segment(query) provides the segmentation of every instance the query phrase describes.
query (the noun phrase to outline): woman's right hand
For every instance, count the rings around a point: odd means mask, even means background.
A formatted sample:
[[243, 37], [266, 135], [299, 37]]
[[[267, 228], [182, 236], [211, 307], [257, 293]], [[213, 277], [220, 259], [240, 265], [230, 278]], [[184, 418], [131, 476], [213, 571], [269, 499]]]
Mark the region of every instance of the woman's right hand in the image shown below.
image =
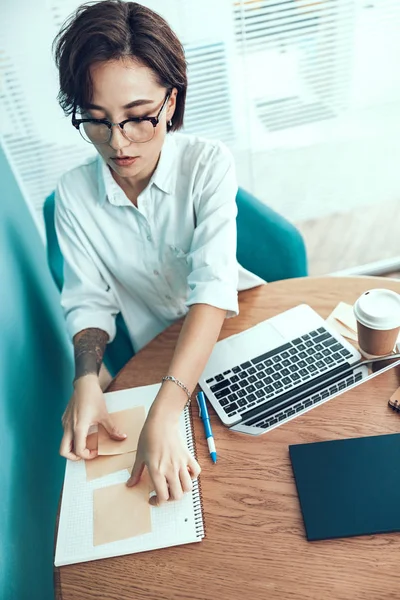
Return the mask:
[[89, 459], [97, 457], [97, 450], [91, 450], [87, 448], [86, 441], [89, 429], [91, 425], [102, 424], [112, 439], [120, 441], [126, 438], [126, 434], [121, 432], [116, 429], [107, 410], [105, 400], [96, 374], [88, 374], [78, 379], [75, 383], [75, 389], [62, 418], [64, 433], [60, 448], [60, 455], [71, 460]]

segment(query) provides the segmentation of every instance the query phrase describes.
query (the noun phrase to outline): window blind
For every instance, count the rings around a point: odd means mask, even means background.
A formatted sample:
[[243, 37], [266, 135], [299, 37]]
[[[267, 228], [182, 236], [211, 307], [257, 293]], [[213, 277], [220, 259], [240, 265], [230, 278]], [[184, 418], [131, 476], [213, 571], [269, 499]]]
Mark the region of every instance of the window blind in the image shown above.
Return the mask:
[[[296, 221], [374, 202], [378, 196], [381, 202], [398, 197], [397, 168], [399, 158], [400, 88], [397, 59], [400, 54], [400, 3], [396, 0], [217, 0], [167, 0], [144, 0], [145, 4], [165, 17], [183, 42], [187, 58], [189, 85], [184, 129], [188, 132], [223, 140], [231, 148], [237, 163], [239, 182], [284, 215]], [[3, 144], [26, 190], [28, 201], [40, 215], [45, 197], [52, 191], [59, 176], [95, 153], [94, 149], [80, 138], [57, 104], [58, 80], [51, 52], [51, 43], [64, 19], [81, 3], [76, 0], [56, 0], [44, 1], [16, 0], [1, 9], [0, 30], [0, 122]], [[31, 24], [40, 22], [40, 31]]]

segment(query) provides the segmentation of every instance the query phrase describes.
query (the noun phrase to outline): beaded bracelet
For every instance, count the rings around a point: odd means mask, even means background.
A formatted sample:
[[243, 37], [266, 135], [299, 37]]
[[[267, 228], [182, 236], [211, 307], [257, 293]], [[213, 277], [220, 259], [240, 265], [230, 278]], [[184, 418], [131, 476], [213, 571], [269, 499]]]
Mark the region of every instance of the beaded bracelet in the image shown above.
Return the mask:
[[180, 381], [173, 376], [167, 375], [169, 376], [165, 376], [162, 378], [162, 382], [167, 381], [172, 381], [182, 389], [184, 390], [188, 397], [188, 401], [185, 405], [185, 409], [190, 404], [191, 400], [191, 394], [187, 387]]

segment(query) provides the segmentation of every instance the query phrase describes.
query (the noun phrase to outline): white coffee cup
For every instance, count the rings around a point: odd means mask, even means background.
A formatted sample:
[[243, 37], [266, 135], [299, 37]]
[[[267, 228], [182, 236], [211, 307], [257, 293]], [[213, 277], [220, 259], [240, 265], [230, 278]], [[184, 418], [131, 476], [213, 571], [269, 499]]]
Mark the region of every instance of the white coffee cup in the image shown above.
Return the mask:
[[400, 330], [400, 295], [393, 291], [386, 289], [373, 289], [365, 292], [358, 298], [353, 308], [357, 323], [359, 348], [362, 354], [367, 357], [384, 356], [393, 352]]

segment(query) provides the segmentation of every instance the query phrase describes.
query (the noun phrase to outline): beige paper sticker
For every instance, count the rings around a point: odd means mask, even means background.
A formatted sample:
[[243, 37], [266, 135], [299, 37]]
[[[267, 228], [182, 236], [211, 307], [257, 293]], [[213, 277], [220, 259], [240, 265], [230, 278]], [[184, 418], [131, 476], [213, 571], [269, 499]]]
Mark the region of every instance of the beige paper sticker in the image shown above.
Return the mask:
[[149, 504], [148, 484], [144, 481], [132, 488], [128, 488], [125, 483], [116, 484], [105, 488], [95, 489], [93, 493], [94, 520], [93, 537], [93, 545], [95, 546], [133, 537], [151, 532], [151, 508]]
[[86, 445], [87, 449], [92, 450], [97, 450], [98, 446], [98, 434], [99, 433], [95, 432], [88, 435], [86, 441]]
[[358, 338], [357, 333], [357, 323], [353, 313], [353, 307], [350, 305], [343, 302], [340, 302], [331, 313], [326, 320], [327, 324], [329, 325], [342, 336], [350, 340], [357, 342]]
[[114, 424], [120, 431], [127, 434], [127, 438], [122, 441], [116, 441], [111, 439], [103, 426], [99, 423], [98, 432], [98, 455], [110, 455], [121, 454], [129, 452], [136, 451], [139, 437], [144, 424], [146, 415], [144, 406], [141, 406], [117, 412], [110, 413]]
[[87, 482], [121, 470], [126, 469], [131, 473], [136, 457], [136, 452], [127, 452], [129, 453], [114, 455], [98, 456], [93, 459], [85, 461], [86, 473]]
[[356, 342], [358, 341], [358, 337], [356, 333], [355, 333], [340, 322], [333, 318], [328, 317], [325, 322], [338, 333], [347, 339]]
[[354, 314], [353, 310], [353, 306], [343, 302], [339, 302], [339, 303], [331, 314], [335, 318], [355, 333], [357, 332], [357, 321]]

